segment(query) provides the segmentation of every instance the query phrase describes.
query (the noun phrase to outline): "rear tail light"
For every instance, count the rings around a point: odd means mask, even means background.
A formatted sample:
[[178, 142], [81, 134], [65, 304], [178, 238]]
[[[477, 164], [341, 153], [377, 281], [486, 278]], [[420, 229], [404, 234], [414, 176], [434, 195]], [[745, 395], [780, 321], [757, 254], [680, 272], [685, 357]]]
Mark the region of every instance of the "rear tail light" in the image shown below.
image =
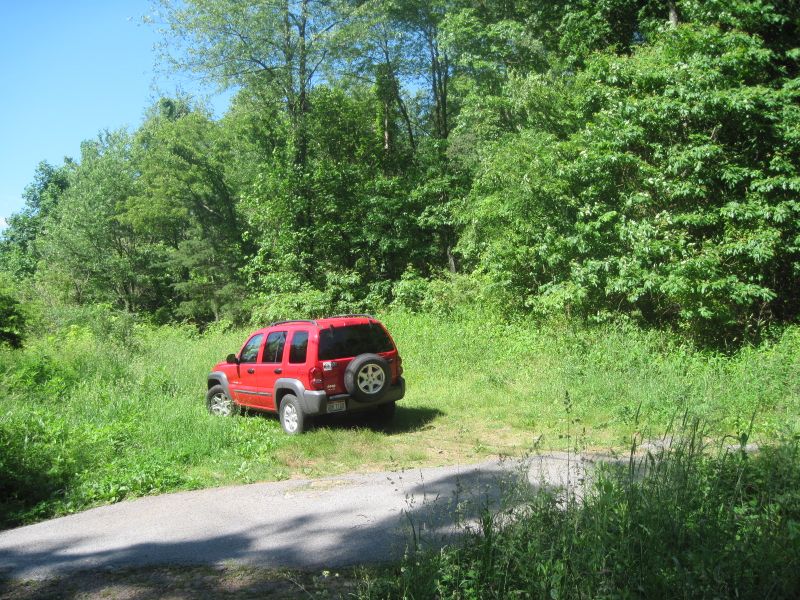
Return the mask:
[[323, 371], [318, 367], [313, 367], [309, 372], [309, 379], [312, 387], [317, 390], [323, 390]]

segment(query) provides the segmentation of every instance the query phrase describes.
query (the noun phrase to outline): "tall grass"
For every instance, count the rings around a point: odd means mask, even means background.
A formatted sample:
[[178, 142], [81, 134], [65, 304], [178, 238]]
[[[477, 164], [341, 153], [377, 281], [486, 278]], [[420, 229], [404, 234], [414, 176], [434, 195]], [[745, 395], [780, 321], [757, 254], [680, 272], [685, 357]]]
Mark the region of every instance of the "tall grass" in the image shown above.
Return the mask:
[[[273, 417], [214, 419], [205, 412], [206, 374], [214, 363], [238, 348], [248, 332], [211, 329], [202, 334], [190, 327], [153, 327], [137, 325], [124, 317], [100, 310], [59, 322], [50, 333], [32, 337], [23, 351], [0, 350], [0, 525], [13, 525], [133, 496], [173, 490], [296, 476], [316, 476], [354, 470], [473, 460], [498, 453], [523, 454], [536, 440], [544, 448], [565, 447], [565, 423], [577, 421], [578, 438], [583, 448], [621, 448], [632, 434], [661, 430], [675, 414], [685, 411], [710, 421], [713, 434], [743, 432], [755, 414], [753, 434], [767, 440], [784, 431], [797, 431], [800, 417], [800, 328], [788, 329], [779, 341], [730, 356], [700, 353], [682, 345], [668, 335], [617, 326], [586, 328], [564, 324], [500, 323], [476, 315], [447, 318], [396, 313], [383, 316], [403, 355], [408, 391], [388, 431], [360, 419], [322, 419], [307, 435], [286, 437]], [[569, 416], [563, 402], [568, 392], [570, 400]]]
[[635, 432], [658, 434], [684, 411], [709, 423], [715, 433], [738, 433], [747, 429], [755, 414], [755, 434], [768, 437], [787, 431], [797, 431], [800, 424], [800, 328], [788, 328], [777, 342], [746, 348], [731, 356], [699, 351], [666, 332], [646, 331], [623, 325], [588, 328], [570, 323], [501, 323], [483, 320], [478, 316], [457, 320], [442, 320], [435, 316], [393, 314], [385, 319], [403, 351], [411, 393], [424, 393], [427, 402], [443, 411], [445, 421], [475, 421], [472, 431], [482, 422], [487, 430], [509, 428], [543, 436], [546, 448], [559, 445], [554, 436], [565, 430], [564, 396], [569, 393], [573, 415], [585, 429], [584, 440], [590, 447], [624, 446]]
[[435, 551], [413, 553], [394, 569], [364, 577], [358, 594], [364, 600], [383, 598], [429, 599], [586, 598], [797, 598], [800, 594], [800, 450], [796, 439], [751, 455], [741, 451], [721, 451], [709, 457], [696, 430], [666, 453], [631, 459], [623, 468], [606, 468], [591, 482], [583, 498], [540, 492], [500, 513], [485, 512], [477, 529], [467, 530], [461, 544]]

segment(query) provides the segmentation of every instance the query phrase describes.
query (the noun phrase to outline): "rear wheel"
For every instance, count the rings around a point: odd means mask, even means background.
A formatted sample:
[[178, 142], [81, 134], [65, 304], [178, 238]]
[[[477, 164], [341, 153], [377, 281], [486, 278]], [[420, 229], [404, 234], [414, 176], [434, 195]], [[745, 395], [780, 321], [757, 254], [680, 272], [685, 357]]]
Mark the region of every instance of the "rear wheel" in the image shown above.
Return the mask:
[[206, 397], [206, 405], [208, 410], [212, 415], [222, 417], [229, 417], [234, 416], [238, 413], [239, 409], [238, 405], [229, 397], [221, 385], [214, 385], [208, 391]]
[[293, 394], [286, 394], [281, 401], [279, 412], [279, 419], [284, 432], [290, 435], [296, 435], [304, 432], [305, 420], [305, 416], [298, 400]]

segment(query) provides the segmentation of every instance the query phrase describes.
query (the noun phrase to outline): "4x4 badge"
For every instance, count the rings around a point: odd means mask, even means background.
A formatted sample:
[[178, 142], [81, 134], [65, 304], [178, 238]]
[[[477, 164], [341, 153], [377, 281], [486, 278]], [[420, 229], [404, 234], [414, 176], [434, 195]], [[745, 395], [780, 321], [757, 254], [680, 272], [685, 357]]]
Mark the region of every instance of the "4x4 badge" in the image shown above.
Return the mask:
[[337, 363], [333, 361], [327, 361], [323, 362], [323, 370], [326, 371], [332, 371], [337, 365]]

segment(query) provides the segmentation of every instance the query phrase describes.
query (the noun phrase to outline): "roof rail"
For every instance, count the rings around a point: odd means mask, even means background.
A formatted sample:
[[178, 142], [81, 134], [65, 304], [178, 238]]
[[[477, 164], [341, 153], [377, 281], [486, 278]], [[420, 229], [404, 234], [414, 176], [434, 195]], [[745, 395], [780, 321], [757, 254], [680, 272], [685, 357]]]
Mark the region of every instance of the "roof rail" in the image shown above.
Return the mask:
[[374, 316], [367, 314], [346, 314], [342, 315], [338, 315], [329, 317], [325, 317], [329, 319], [340, 318], [351, 318], [360, 317], [372, 319], [374, 320], [375, 318]]
[[308, 323], [313, 325], [317, 325], [316, 320], [290, 319], [292, 320], [287, 320], [277, 321], [270, 323], [269, 327], [285, 324], [294, 323]]

